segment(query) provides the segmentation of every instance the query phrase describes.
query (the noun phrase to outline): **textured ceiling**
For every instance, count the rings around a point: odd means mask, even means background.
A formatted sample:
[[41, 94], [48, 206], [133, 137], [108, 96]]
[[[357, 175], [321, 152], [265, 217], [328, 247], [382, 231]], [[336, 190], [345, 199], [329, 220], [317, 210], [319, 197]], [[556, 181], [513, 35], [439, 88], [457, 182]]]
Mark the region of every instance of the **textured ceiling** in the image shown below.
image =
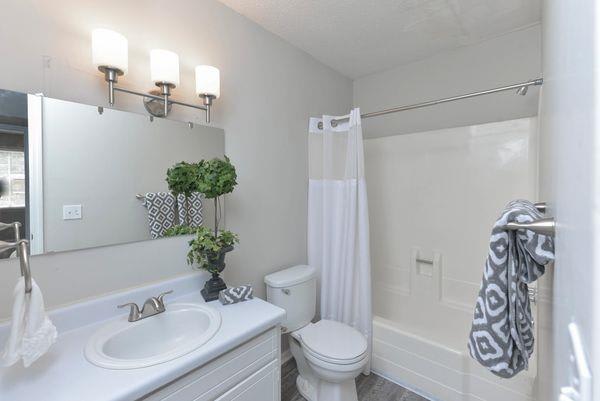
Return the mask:
[[224, 4], [310, 54], [322, 62], [349, 77], [354, 78], [385, 70], [430, 56], [436, 53], [479, 42], [512, 31], [538, 23], [541, 18], [541, 0], [219, 0]]

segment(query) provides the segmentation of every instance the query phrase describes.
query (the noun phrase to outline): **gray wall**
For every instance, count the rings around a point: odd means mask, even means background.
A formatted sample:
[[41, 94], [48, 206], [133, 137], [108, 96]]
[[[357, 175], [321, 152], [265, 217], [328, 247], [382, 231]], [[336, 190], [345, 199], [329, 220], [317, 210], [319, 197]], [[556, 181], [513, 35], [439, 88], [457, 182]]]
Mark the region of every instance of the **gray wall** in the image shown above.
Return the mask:
[[[363, 113], [443, 98], [520, 82], [541, 76], [541, 27], [537, 25], [526, 29], [510, 33], [478, 44], [439, 54], [423, 60], [380, 73], [354, 80], [354, 103]], [[363, 120], [364, 136], [369, 138], [494, 122], [537, 115], [539, 89], [531, 87], [527, 96], [516, 96], [512, 91], [383, 116]]]
[[[348, 79], [214, 0], [142, 0], [91, 2], [76, 0], [11, 0], [3, 2], [4, 23], [0, 25], [0, 52], [3, 56], [0, 88], [32, 93], [43, 92], [50, 97], [97, 105], [106, 105], [106, 89], [104, 81], [91, 64], [90, 33], [93, 28], [106, 27], [119, 31], [128, 38], [130, 49], [130, 74], [121, 80], [121, 85], [141, 90], [151, 89], [148, 51], [156, 46], [176, 51], [180, 57], [182, 86], [175, 90], [175, 98], [195, 103], [193, 67], [197, 64], [210, 64], [222, 69], [222, 96], [215, 104], [214, 125], [226, 129], [226, 151], [239, 171], [239, 184], [234, 193], [227, 198], [227, 227], [240, 235], [241, 242], [237, 249], [228, 255], [226, 278], [231, 284], [244, 283], [254, 284], [259, 296], [264, 295], [263, 276], [284, 266], [306, 262], [307, 180], [307, 120], [310, 115], [346, 113], [351, 104], [353, 83]], [[187, 244], [184, 239], [178, 238], [36, 257], [32, 257], [32, 272], [43, 289], [47, 305], [54, 306], [191, 272], [185, 261]], [[0, 268], [0, 318], [10, 316], [10, 295], [19, 270], [16, 262]], [[116, 107], [141, 112], [143, 107], [139, 98], [118, 94]], [[177, 108], [172, 117], [202, 123], [204, 115], [196, 111]]]
[[[169, 190], [165, 179], [167, 169], [177, 162], [184, 161], [192, 162], [224, 156], [224, 130], [195, 124], [191, 130], [186, 123], [156, 118], [152, 123], [145, 115], [106, 109], [101, 116], [96, 107], [46, 98], [43, 103], [44, 224], [44, 252], [71, 250], [150, 239], [147, 216], [147, 210], [135, 195]], [[82, 205], [82, 219], [63, 220], [63, 205]], [[206, 223], [212, 224], [214, 213], [212, 199], [203, 204], [203, 213]]]

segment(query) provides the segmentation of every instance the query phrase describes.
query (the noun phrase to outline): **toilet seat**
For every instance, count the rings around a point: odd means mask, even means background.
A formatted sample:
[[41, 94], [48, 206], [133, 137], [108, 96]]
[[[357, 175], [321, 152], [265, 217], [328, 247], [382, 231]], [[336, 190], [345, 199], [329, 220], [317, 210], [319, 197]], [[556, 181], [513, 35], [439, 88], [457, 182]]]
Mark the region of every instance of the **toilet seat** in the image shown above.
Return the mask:
[[357, 330], [348, 325], [338, 322], [330, 320], [322, 320], [316, 323], [312, 323], [297, 331], [297, 337], [302, 344], [306, 356], [328, 363], [338, 365], [350, 365], [358, 363], [365, 359], [367, 355], [367, 342], [365, 337]]

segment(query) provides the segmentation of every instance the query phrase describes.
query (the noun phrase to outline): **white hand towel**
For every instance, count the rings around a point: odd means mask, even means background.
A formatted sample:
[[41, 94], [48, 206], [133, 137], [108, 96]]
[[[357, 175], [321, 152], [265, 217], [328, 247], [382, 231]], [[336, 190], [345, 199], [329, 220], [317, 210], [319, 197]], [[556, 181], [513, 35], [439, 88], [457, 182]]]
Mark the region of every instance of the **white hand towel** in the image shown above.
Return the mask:
[[28, 295], [25, 291], [25, 281], [21, 276], [14, 290], [14, 300], [11, 331], [3, 353], [0, 358], [0, 366], [10, 366], [22, 359], [25, 367], [29, 367], [32, 363], [48, 351], [52, 344], [56, 341], [57, 335], [56, 329], [46, 314], [42, 293], [32, 278], [32, 291]]

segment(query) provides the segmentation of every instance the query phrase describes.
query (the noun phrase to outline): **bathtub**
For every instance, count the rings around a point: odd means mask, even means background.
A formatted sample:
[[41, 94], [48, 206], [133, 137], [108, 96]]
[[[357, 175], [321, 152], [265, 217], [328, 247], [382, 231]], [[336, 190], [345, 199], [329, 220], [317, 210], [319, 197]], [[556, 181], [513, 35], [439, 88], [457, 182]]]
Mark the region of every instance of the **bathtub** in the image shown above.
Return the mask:
[[415, 392], [433, 401], [534, 401], [536, 363], [533, 357], [528, 371], [524, 372], [509, 380], [497, 377], [475, 363], [468, 354], [466, 346], [466, 338], [452, 338], [449, 331], [441, 330], [435, 332], [405, 326], [377, 316], [373, 319], [373, 353], [372, 368], [374, 372]]

